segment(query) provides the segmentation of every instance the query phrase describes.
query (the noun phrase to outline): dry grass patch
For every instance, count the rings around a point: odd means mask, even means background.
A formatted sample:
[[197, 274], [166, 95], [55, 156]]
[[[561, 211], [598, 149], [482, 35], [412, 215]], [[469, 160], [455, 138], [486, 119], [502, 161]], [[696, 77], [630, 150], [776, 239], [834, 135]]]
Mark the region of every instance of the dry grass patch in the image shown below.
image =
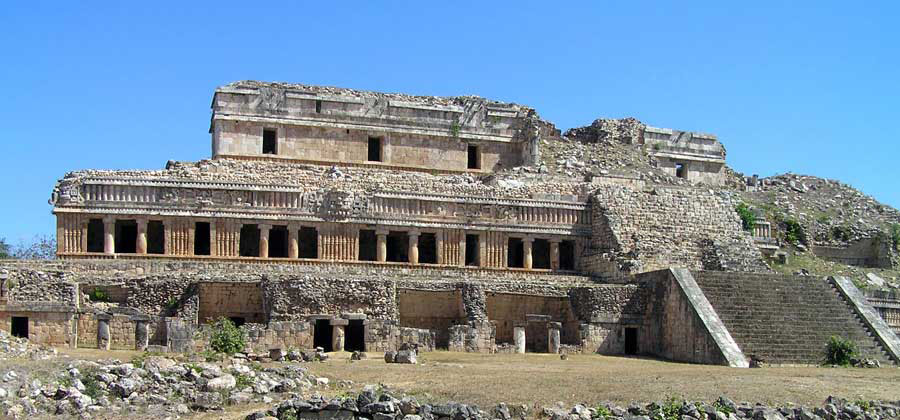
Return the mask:
[[346, 353], [335, 354], [329, 362], [308, 364], [311, 373], [336, 380], [351, 379], [359, 387], [365, 384], [382, 384], [402, 390], [423, 400], [440, 402], [450, 400], [488, 407], [498, 403], [550, 405], [560, 402], [570, 405], [581, 402], [595, 404], [601, 401], [612, 401], [620, 403], [659, 401], [671, 396], [711, 402], [723, 394], [735, 400], [780, 404], [789, 402], [818, 406], [830, 395], [853, 399], [900, 400], [900, 368], [865, 369], [811, 367], [744, 369], [675, 363], [656, 360], [588, 355], [571, 355], [567, 361], [560, 360], [558, 356], [545, 354], [510, 355], [506, 354], [488, 355], [439, 351], [421, 354], [419, 365], [386, 364], [379, 353], [369, 353], [369, 359], [350, 363]]

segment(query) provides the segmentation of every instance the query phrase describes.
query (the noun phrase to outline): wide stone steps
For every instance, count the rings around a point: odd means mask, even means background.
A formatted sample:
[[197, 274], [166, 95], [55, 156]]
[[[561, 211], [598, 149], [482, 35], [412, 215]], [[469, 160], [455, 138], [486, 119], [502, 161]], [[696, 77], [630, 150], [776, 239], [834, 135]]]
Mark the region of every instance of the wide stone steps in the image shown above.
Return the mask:
[[890, 365], [891, 359], [874, 335], [832, 285], [824, 279], [801, 277], [739, 273], [699, 272], [693, 275], [706, 296], [745, 355], [771, 364], [821, 364], [824, 360], [826, 344], [832, 335], [850, 339], [856, 343], [862, 355]]

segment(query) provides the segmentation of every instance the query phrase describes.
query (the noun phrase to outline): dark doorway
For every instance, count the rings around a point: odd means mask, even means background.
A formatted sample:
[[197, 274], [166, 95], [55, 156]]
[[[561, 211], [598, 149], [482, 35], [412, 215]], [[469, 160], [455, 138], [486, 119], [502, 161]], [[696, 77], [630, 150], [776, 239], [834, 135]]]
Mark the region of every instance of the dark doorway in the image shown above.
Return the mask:
[[316, 319], [314, 326], [314, 347], [319, 347], [323, 348], [325, 352], [329, 352], [333, 351], [332, 346], [333, 329], [329, 319]]
[[626, 355], [637, 355], [638, 351], [637, 328], [627, 327], [625, 330], [625, 348], [624, 350]]
[[408, 262], [409, 238], [407, 232], [397, 231], [392, 231], [387, 235], [386, 242], [386, 261], [395, 262]]
[[373, 230], [359, 230], [359, 261], [376, 261], [377, 255], [377, 241], [376, 232]]
[[687, 168], [685, 164], [681, 163], [675, 163], [676, 177], [679, 178], [687, 178]]
[[209, 222], [195, 222], [194, 239], [194, 255], [210, 255], [211, 240], [210, 235], [211, 231]]
[[467, 234], [466, 237], [465, 262], [464, 262], [466, 266], [480, 266], [480, 255], [479, 236], [476, 234]]
[[368, 137], [368, 161], [373, 161], [378, 162], [382, 161], [382, 139], [378, 137]]
[[15, 337], [23, 338], [27, 339], [29, 334], [28, 327], [28, 317], [20, 317], [12, 316], [11, 319], [11, 335]]
[[480, 169], [481, 165], [480, 158], [479, 147], [474, 145], [468, 145], [467, 152], [467, 169]]
[[512, 268], [524, 268], [524, 246], [522, 238], [508, 238], [508, 250], [507, 267]]
[[363, 320], [356, 319], [352, 319], [346, 328], [345, 341], [345, 350], [349, 352], [356, 351], [365, 351], [365, 326]]
[[544, 239], [535, 239], [533, 243], [532, 256], [532, 262], [533, 260], [532, 268], [539, 269], [550, 269], [550, 245], [548, 240]]
[[165, 239], [164, 226], [162, 221], [152, 220], [147, 223], [147, 250], [148, 254], [164, 254], [165, 246]]
[[100, 253], [104, 252], [104, 224], [102, 219], [90, 219], [87, 228], [87, 252], [96, 252]]
[[239, 256], [244, 257], [259, 257], [259, 248], [260, 230], [256, 224], [246, 224], [241, 227], [240, 235]]
[[277, 154], [277, 130], [273, 129], [264, 129], [263, 134], [263, 143], [262, 154]]
[[437, 264], [437, 249], [436, 234], [432, 233], [422, 233], [419, 238], [418, 246], [419, 250], [419, 264]]
[[235, 317], [230, 317], [228, 318], [234, 325], [238, 327], [243, 326], [246, 322], [246, 321], [245, 317], [241, 317], [233, 316]]
[[269, 243], [268, 258], [288, 258], [288, 231], [286, 226], [273, 226], [269, 232]]
[[321, 113], [322, 111], [322, 100], [316, 100], [315, 103], [315, 112], [317, 113]]
[[117, 220], [115, 223], [115, 253], [136, 253], [137, 228], [137, 224], [135, 220]]
[[299, 231], [299, 258], [314, 259], [318, 258], [318, 236], [316, 228], [312, 227], [302, 227]]
[[560, 242], [559, 249], [559, 270], [575, 270], [575, 245], [574, 241], [568, 240], [564, 240]]

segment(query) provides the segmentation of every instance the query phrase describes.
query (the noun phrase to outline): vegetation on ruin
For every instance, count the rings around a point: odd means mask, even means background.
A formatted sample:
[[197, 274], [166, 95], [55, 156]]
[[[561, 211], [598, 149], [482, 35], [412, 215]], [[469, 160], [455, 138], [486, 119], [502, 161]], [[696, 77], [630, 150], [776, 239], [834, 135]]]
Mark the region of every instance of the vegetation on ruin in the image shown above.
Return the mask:
[[851, 364], [851, 360], [857, 357], [858, 350], [856, 345], [853, 341], [836, 336], [831, 336], [826, 346], [825, 364], [829, 365], [844, 366], [848, 366]]
[[652, 413], [651, 420], [677, 420], [681, 419], [681, 411], [684, 404], [684, 400], [676, 397], [670, 397], [660, 405], [657, 410]]
[[236, 326], [230, 319], [222, 317], [218, 319], [213, 327], [210, 339], [210, 347], [213, 351], [229, 355], [243, 351], [246, 344], [246, 334], [243, 328]]
[[0, 238], [0, 259], [8, 259], [12, 257], [10, 253], [10, 247], [8, 243], [7, 244], [5, 238]]
[[451, 135], [454, 137], [458, 137], [460, 132], [460, 128], [461, 128], [458, 122], [454, 121], [451, 125], [450, 132], [451, 130]]
[[900, 223], [892, 223], [889, 228], [889, 235], [891, 240], [891, 244], [892, 244], [895, 250], [900, 250]]
[[780, 222], [782, 223], [784, 235], [784, 240], [792, 245], [807, 244], [807, 237], [805, 231], [798, 221], [791, 219], [785, 219]]
[[756, 217], [754, 213], [751, 209], [747, 204], [742, 202], [736, 206], [736, 210], [742, 222], [742, 226], [744, 230], [749, 231], [753, 230], [755, 226]]
[[101, 289], [93, 289], [89, 294], [89, 299], [93, 302], [109, 302], [110, 298], [109, 294], [105, 291]]

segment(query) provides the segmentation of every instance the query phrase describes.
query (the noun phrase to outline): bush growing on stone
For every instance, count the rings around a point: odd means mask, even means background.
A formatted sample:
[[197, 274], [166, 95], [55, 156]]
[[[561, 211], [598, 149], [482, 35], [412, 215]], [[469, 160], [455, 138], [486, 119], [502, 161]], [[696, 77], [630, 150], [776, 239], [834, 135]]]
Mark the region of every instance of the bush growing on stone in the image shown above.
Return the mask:
[[806, 244], [807, 240], [805, 232], [799, 222], [795, 220], [791, 219], [783, 220], [785, 240], [790, 243], [795, 245], [799, 243]]
[[230, 355], [243, 351], [246, 343], [246, 335], [242, 328], [236, 326], [230, 319], [225, 318], [221, 318], [215, 323], [210, 340], [210, 346], [214, 351]]
[[89, 299], [93, 302], [109, 302], [110, 297], [109, 297], [108, 293], [101, 289], [93, 289], [89, 294]]
[[857, 356], [857, 347], [855, 343], [848, 339], [844, 339], [837, 336], [831, 336], [826, 347], [826, 364], [842, 366], [848, 366], [851, 364], [851, 360]]
[[900, 250], [900, 224], [896, 223], [890, 225], [890, 234], [891, 242], [895, 250]]
[[736, 206], [736, 211], [741, 218], [743, 230], [750, 231], [755, 227], [755, 223], [756, 217], [754, 213], [747, 204], [742, 202]]

